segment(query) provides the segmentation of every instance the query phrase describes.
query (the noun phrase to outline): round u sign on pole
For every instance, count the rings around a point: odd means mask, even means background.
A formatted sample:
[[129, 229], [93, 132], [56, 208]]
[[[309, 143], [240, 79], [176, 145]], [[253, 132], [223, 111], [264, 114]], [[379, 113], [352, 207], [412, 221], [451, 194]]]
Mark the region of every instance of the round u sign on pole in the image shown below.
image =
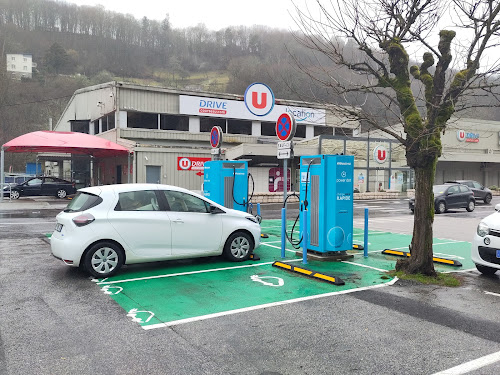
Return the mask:
[[210, 140], [210, 141], [212, 148], [219, 148], [222, 143], [222, 128], [219, 126], [215, 126], [211, 129]]
[[381, 145], [380, 145], [376, 147], [375, 148], [373, 152], [373, 157], [376, 162], [380, 164], [382, 164], [386, 162], [388, 156], [389, 156], [387, 151], [385, 147]]
[[296, 122], [293, 114], [286, 113], [281, 114], [276, 123], [276, 133], [279, 140], [284, 141], [289, 141], [294, 137], [296, 129]]

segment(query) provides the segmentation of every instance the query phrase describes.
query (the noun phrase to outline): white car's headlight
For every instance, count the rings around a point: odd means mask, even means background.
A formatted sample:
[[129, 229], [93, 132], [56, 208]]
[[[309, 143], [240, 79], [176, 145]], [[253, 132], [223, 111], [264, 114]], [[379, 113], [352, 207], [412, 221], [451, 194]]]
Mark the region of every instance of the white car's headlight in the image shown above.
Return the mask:
[[258, 224], [258, 221], [256, 217], [252, 216], [246, 216], [246, 220], [247, 219], [257, 224]]
[[477, 229], [477, 233], [480, 237], [484, 237], [489, 234], [489, 228], [485, 223], [481, 222], [478, 225]]

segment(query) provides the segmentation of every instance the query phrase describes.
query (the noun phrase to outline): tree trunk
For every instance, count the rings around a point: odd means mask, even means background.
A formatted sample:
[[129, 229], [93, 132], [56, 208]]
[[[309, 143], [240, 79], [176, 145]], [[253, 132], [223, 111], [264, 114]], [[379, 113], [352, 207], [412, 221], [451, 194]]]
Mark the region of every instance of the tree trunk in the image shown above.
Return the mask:
[[434, 202], [433, 187], [436, 162], [425, 167], [419, 167], [415, 168], [415, 203], [413, 237], [410, 248], [411, 258], [397, 261], [396, 270], [401, 270], [409, 274], [419, 273], [430, 276], [435, 276], [436, 272], [434, 268], [432, 256], [433, 250], [432, 244], [433, 242]]

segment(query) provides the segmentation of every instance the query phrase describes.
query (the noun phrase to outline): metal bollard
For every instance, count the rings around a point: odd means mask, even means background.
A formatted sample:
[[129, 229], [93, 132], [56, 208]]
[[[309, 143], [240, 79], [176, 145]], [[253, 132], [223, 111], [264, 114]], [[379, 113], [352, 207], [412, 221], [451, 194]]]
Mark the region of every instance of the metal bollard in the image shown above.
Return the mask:
[[286, 208], [282, 208], [281, 215], [282, 226], [281, 231], [281, 258], [285, 258], [286, 237]]
[[368, 208], [365, 208], [365, 212], [364, 231], [364, 257], [368, 257], [368, 222], [369, 212]]
[[304, 228], [302, 230], [303, 253], [303, 257], [302, 264], [307, 264], [307, 240], [308, 236], [307, 227], [307, 210], [306, 208], [303, 212], [303, 220]]

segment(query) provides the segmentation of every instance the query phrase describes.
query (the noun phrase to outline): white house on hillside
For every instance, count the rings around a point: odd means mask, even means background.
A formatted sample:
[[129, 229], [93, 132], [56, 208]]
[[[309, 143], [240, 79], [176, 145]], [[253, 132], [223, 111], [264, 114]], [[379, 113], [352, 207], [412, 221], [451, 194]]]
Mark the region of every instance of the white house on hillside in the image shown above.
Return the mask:
[[6, 64], [7, 72], [11, 73], [14, 78], [21, 79], [21, 77], [32, 78], [32, 73], [33, 67], [36, 67], [36, 63], [33, 63], [32, 59], [32, 55], [26, 54], [6, 54]]

